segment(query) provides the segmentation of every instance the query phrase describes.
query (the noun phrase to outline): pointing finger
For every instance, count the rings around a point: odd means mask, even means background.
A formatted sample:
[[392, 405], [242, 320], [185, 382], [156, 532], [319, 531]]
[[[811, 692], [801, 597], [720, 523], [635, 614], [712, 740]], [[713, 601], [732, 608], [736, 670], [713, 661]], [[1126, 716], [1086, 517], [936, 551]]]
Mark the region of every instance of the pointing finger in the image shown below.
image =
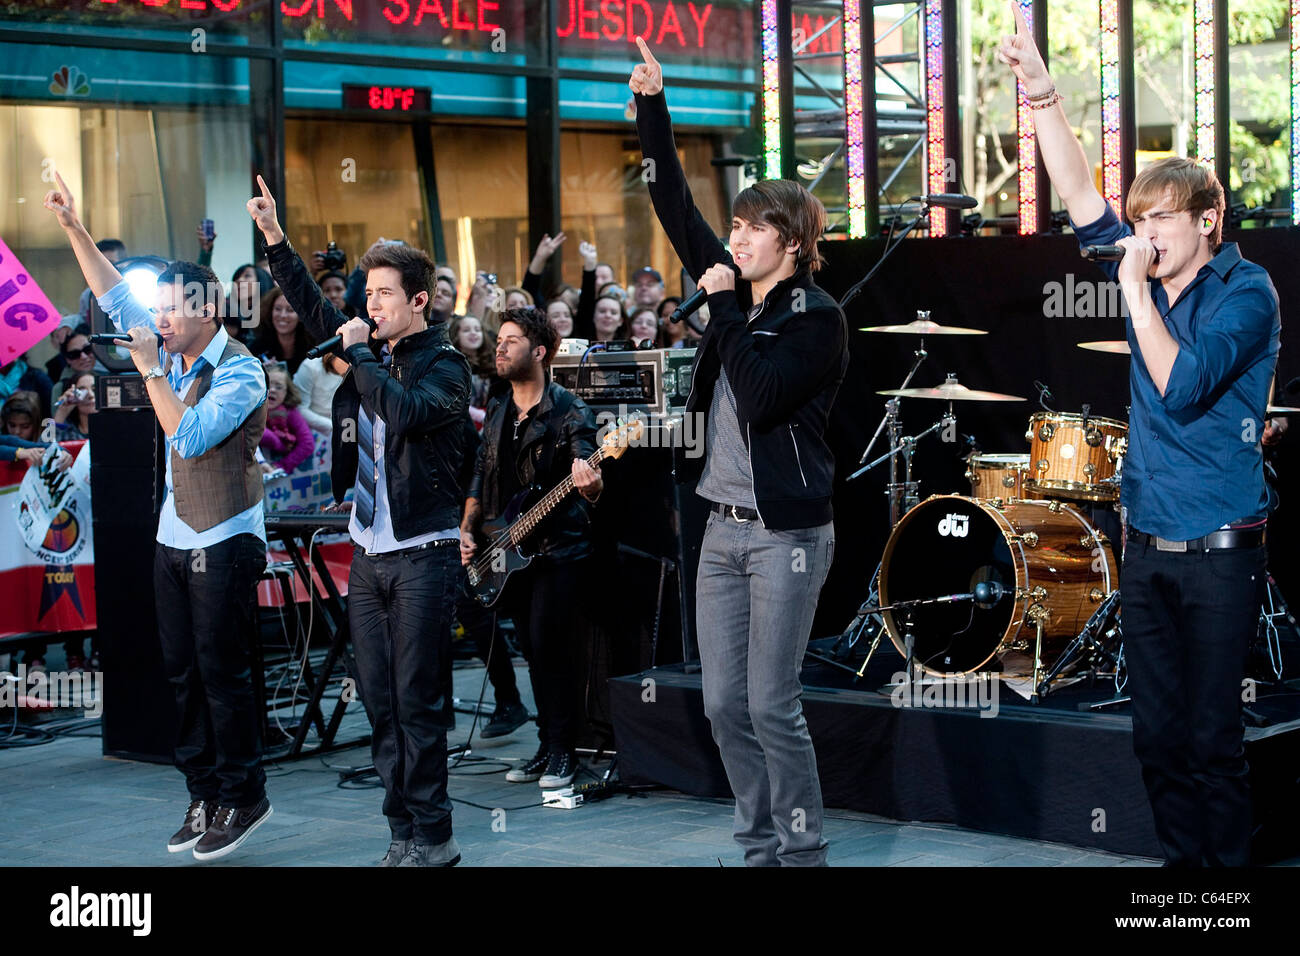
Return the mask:
[[268, 200], [272, 200], [271, 194], [262, 176], [258, 173], [257, 177], [257, 181], [261, 190], [263, 198]]
[[1011, 0], [1011, 4], [1013, 11], [1013, 15], [1016, 25], [1017, 34], [1028, 35], [1029, 31], [1021, 6], [1016, 0]]
[[658, 67], [659, 63], [650, 50], [643, 37], [637, 35], [636, 41], [644, 60], [645, 64], [651, 67]]

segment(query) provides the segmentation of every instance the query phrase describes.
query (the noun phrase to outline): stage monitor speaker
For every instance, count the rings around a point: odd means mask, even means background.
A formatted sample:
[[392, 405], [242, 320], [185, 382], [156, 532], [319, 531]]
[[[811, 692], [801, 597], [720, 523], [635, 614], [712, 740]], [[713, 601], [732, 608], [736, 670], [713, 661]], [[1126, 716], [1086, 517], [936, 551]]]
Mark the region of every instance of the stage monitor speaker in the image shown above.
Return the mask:
[[97, 640], [104, 674], [103, 753], [108, 755], [170, 764], [173, 759], [176, 728], [175, 697], [165, 675], [155, 615], [153, 576], [154, 549], [164, 478], [156, 421], [151, 409], [104, 410], [91, 417], [91, 484], [95, 555], [95, 587], [98, 616]]

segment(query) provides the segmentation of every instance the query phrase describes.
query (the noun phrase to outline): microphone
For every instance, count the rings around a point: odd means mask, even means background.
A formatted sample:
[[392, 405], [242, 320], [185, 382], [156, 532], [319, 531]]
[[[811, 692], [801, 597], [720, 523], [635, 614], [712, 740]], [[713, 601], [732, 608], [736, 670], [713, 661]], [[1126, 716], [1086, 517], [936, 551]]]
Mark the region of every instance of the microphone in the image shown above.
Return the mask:
[[[306, 352], [305, 357], [313, 359], [333, 350], [341, 343], [342, 337], [341, 333], [325, 339], [311, 348]], [[358, 316], [369, 326], [372, 331], [377, 327], [374, 322], [367, 314]]]
[[1006, 589], [999, 581], [983, 581], [975, 584], [973, 588], [973, 595], [975, 603], [981, 607], [986, 608], [992, 607], [1004, 597]]
[[[701, 287], [697, 289], [681, 302], [669, 317], [669, 322], [676, 324], [686, 321], [689, 327], [699, 335], [704, 335], [704, 327], [698, 323], [698, 320], [693, 320], [693, 314], [697, 311], [706, 303], [708, 295], [707, 291]], [[735, 271], [737, 278], [741, 276], [740, 269], [733, 263], [726, 263]]]
[[108, 346], [117, 344], [119, 342], [129, 342], [131, 338], [130, 334], [125, 332], [115, 332], [111, 333], [97, 333], [89, 336], [90, 341], [94, 344]]
[[1118, 261], [1123, 258], [1125, 250], [1123, 246], [1109, 245], [1088, 245], [1081, 248], [1080, 253], [1082, 258], [1092, 261]]
[[925, 195], [923, 198], [926, 205], [945, 209], [956, 210], [976, 208], [979, 204], [975, 197], [957, 193], [937, 193]]

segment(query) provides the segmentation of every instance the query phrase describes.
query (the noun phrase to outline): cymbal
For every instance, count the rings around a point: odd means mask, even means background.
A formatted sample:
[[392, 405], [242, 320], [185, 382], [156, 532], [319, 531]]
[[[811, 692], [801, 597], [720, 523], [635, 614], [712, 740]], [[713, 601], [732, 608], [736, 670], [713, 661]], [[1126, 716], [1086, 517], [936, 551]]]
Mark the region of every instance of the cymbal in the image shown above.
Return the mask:
[[1294, 414], [1300, 414], [1300, 407], [1293, 407], [1269, 405], [1266, 410], [1266, 417], [1271, 417]]
[[1026, 401], [1027, 398], [1001, 393], [973, 390], [959, 384], [954, 379], [950, 379], [940, 386], [929, 388], [909, 388], [878, 391], [877, 394], [891, 396], [942, 400], [947, 401], [985, 401], [1018, 402]]
[[1132, 353], [1129, 344], [1124, 340], [1116, 340], [1114, 341], [1098, 341], [1077, 343], [1078, 347], [1087, 350], [1112, 354], [1119, 354], [1128, 355]]
[[918, 319], [906, 324], [876, 326], [859, 328], [858, 331], [867, 332], [879, 332], [895, 334], [934, 335], [982, 335], [989, 334], [984, 330], [961, 327], [944, 326], [929, 320]]

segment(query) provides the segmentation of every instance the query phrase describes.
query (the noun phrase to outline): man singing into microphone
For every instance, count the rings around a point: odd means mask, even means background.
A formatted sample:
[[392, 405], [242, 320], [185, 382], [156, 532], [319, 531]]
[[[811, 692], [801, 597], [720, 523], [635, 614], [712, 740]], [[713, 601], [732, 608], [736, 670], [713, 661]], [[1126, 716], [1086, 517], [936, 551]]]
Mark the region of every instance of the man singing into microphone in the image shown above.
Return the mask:
[[1242, 688], [1248, 644], [1255, 631], [1265, 560], [1263, 540], [1267, 503], [1259, 438], [1279, 346], [1280, 320], [1277, 294], [1264, 269], [1243, 259], [1236, 244], [1221, 242], [1225, 198], [1211, 169], [1186, 159], [1162, 159], [1136, 176], [1125, 202], [1131, 231], [1101, 196], [1018, 4], [1012, 3], [1017, 33], [1003, 38], [998, 55], [1025, 88], [1047, 172], [1065, 203], [1081, 245], [1119, 245], [1124, 258], [1102, 265], [1110, 278], [1118, 278], [1127, 308], [1132, 412], [1121, 494], [1128, 531], [1121, 577], [1124, 640], [1133, 707], [1133, 735], [1162, 850], [1172, 866], [1245, 866], [1250, 860], [1251, 806], [1242, 730]]
[[697, 492], [713, 504], [701, 549], [697, 585], [697, 626], [705, 706], [736, 800], [734, 835], [749, 865], [824, 865], [828, 848], [822, 837], [822, 800], [815, 755], [801, 707], [800, 669], [820, 591], [831, 562], [834, 538], [830, 503], [834, 461], [823, 437], [830, 408], [847, 367], [847, 326], [838, 304], [811, 280], [821, 261], [816, 247], [826, 219], [823, 205], [799, 184], [783, 180], [762, 181], [741, 192], [733, 202], [729, 253], [695, 206], [679, 161], [664, 96], [662, 70], [642, 38], [636, 39], [644, 59], [631, 73], [639, 138], [649, 169], [648, 183], [655, 210], [684, 267], [707, 294], [711, 318], [697, 353], [686, 414], [704, 417], [705, 456], [686, 461], [685, 477], [699, 477]]
[[[386, 791], [383, 811], [391, 828], [391, 843], [380, 866], [454, 866], [461, 854], [452, 833], [451, 804], [447, 791], [446, 734], [453, 723], [450, 620], [459, 578], [460, 479], [471, 378], [467, 359], [449, 342], [444, 323], [426, 325], [435, 266], [424, 252], [401, 243], [376, 242], [358, 262], [366, 274], [366, 319], [349, 319], [324, 296], [277, 222], [275, 202], [260, 176], [261, 195], [248, 201], [247, 209], [265, 238], [271, 274], [317, 342], [338, 334], [350, 369], [335, 395], [332, 411], [334, 433], [340, 437], [335, 469], [355, 469], [355, 492], [349, 529], [354, 545], [349, 581], [348, 611], [362, 700], [372, 727], [372, 759]], [[383, 343], [377, 354], [367, 342]]]
[[272, 813], [260, 760], [259, 722], [251, 677], [251, 642], [256, 640], [256, 584], [266, 564], [262, 476], [254, 456], [266, 422], [266, 383], [261, 365], [240, 342], [229, 338], [218, 315], [223, 289], [211, 269], [188, 262], [173, 262], [159, 275], [154, 315], [137, 302], [116, 268], [99, 250], [78, 218], [69, 189], [56, 173], [58, 187], [43, 200], [65, 230], [88, 285], [117, 327], [130, 332], [129, 350], [166, 439], [166, 492], [159, 519], [153, 579], [159, 634], [165, 669], [176, 695], [179, 729], [174, 761], [185, 777], [191, 800], [181, 826], [168, 842], [169, 853], [190, 850], [197, 860], [217, 859], [235, 851]]

